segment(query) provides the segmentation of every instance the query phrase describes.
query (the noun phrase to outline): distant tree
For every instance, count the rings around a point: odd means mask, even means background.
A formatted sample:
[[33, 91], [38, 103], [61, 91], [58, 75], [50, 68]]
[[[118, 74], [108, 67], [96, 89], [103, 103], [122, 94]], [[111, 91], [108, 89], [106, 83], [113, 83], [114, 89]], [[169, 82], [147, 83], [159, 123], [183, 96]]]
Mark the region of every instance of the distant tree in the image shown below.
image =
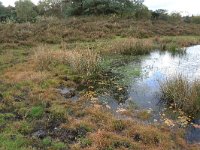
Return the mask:
[[188, 16], [184, 16], [186, 17], [183, 17], [184, 22], [189, 23], [193, 22], [192, 21], [192, 17]]
[[191, 19], [192, 24], [193, 23], [200, 24], [200, 16], [192, 16]]
[[90, 15], [113, 14], [113, 13], [122, 15], [123, 13], [127, 13], [134, 12], [138, 6], [142, 4], [143, 0], [132, 0], [134, 1], [128, 0], [69, 0], [67, 4], [67, 9], [66, 7], [67, 13], [67, 15]]
[[20, 22], [34, 21], [36, 16], [37, 16], [36, 6], [29, 0], [20, 0], [16, 2], [15, 1], [15, 6], [16, 10], [17, 20]]
[[10, 19], [14, 20], [16, 17], [15, 8], [11, 6], [6, 7], [4, 6], [3, 5], [0, 1], [0, 22], [4, 22], [8, 20], [9, 19]]
[[135, 16], [137, 19], [150, 19], [151, 17], [151, 13], [147, 7], [143, 5], [142, 5], [136, 9]]
[[39, 2], [39, 3], [37, 7], [38, 9], [39, 15], [50, 16], [54, 16], [61, 17], [63, 15], [64, 11], [63, 6], [64, 8], [63, 4], [68, 0], [42, 0], [40, 1]]
[[156, 19], [167, 20], [168, 19], [168, 15], [167, 10], [163, 9], [157, 9], [159, 10], [152, 11], [152, 19], [158, 20]]
[[6, 7], [3, 6], [2, 2], [0, 2], [0, 21], [3, 22], [1, 21], [6, 21]]
[[[72, 0], [68, 1], [68, 4], [66, 8], [66, 14], [69, 15], [82, 15], [84, 11], [84, 6], [83, 6], [85, 2], [84, 0]], [[86, 5], [89, 5], [90, 4], [90, 1], [88, 0], [86, 3]], [[87, 3], [88, 1], [89, 3], [89, 4]], [[89, 12], [89, 9], [88, 10]]]
[[182, 19], [182, 17], [180, 13], [178, 12], [174, 12], [169, 15], [169, 20], [174, 22], [179, 21], [183, 20]]

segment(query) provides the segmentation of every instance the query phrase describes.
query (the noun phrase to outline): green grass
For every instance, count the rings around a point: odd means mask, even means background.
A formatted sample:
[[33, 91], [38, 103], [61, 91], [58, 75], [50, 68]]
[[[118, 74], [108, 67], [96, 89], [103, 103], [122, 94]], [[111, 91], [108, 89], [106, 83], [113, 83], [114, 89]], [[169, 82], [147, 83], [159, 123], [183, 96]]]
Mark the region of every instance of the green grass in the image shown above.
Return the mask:
[[7, 134], [1, 133], [0, 136], [0, 149], [9, 150], [23, 150], [27, 149], [28, 144], [26, 138], [22, 135], [18, 134], [18, 135]]
[[5, 49], [1, 50], [0, 48], [0, 71], [2, 71], [7, 68], [11, 67], [16, 64], [21, 63], [26, 61], [27, 54], [28, 56], [29, 54], [31, 52], [23, 48], [18, 48], [16, 49]]
[[35, 106], [31, 108], [29, 114], [30, 117], [34, 119], [38, 119], [42, 117], [44, 113], [44, 108], [41, 106]]
[[9, 119], [13, 119], [14, 117], [15, 116], [11, 113], [7, 113], [3, 114], [0, 114], [0, 125], [3, 125], [7, 123]]
[[66, 144], [62, 142], [54, 142], [52, 147], [56, 150], [62, 150], [67, 148]]
[[52, 143], [52, 141], [51, 137], [47, 137], [42, 140], [42, 144], [45, 146], [50, 146]]
[[86, 148], [84, 147], [88, 147], [92, 145], [92, 141], [89, 139], [85, 138], [81, 138], [80, 140], [81, 144], [81, 147]]

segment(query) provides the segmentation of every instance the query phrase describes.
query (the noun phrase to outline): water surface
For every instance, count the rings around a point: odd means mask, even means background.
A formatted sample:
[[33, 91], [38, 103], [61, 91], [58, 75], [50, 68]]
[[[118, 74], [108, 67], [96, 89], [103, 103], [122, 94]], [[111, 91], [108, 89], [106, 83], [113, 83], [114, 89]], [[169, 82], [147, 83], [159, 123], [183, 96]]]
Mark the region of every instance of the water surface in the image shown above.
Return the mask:
[[[129, 97], [142, 109], [148, 109], [153, 111], [153, 117], [159, 120], [160, 118], [160, 113], [164, 107], [160, 104], [160, 100], [159, 96], [160, 92], [160, 88], [159, 84], [165, 80], [165, 79], [170, 78], [179, 74], [181, 74], [191, 81], [196, 79], [200, 79], [200, 46], [194, 46], [186, 49], [185, 54], [178, 54], [176, 55], [169, 52], [162, 52], [156, 51], [145, 57], [141, 58], [140, 63], [131, 62], [133, 66], [140, 66], [141, 70], [141, 75], [137, 78], [133, 77], [130, 83], [129, 93]], [[200, 142], [200, 129], [189, 126], [187, 133], [187, 138], [189, 142]], [[197, 124], [200, 124], [200, 121], [195, 120]]]

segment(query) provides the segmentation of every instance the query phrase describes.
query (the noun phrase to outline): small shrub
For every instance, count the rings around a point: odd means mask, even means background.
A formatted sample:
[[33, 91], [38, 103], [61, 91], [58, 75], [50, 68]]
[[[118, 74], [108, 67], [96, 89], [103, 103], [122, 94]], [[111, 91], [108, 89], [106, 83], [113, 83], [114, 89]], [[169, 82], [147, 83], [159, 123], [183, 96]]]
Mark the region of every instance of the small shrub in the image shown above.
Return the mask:
[[92, 145], [92, 141], [89, 139], [85, 138], [81, 138], [80, 140], [81, 144], [81, 148], [82, 146], [84, 148]]
[[117, 121], [113, 121], [113, 126], [114, 130], [119, 131], [120, 131], [124, 130], [126, 126], [122, 120], [115, 120]]

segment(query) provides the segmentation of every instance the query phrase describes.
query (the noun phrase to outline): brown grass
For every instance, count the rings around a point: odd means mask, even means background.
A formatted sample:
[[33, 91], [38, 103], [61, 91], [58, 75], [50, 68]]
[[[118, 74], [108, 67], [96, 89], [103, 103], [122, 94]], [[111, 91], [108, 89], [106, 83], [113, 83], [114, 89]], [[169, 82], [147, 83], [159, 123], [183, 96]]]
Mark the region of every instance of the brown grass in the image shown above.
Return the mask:
[[32, 58], [33, 61], [36, 66], [37, 69], [42, 70], [51, 70], [51, 68], [58, 64], [64, 64], [69, 66], [73, 72], [86, 75], [91, 75], [97, 73], [99, 69], [99, 64], [101, 60], [100, 56], [96, 51], [88, 49], [83, 49], [63, 50], [53, 50], [46, 46], [39, 46], [35, 52]]
[[30, 46], [35, 44], [40, 43], [58, 44], [62, 41], [68, 42], [81, 41], [93, 41], [99, 39], [108, 39], [118, 36], [124, 37], [141, 38], [145, 38], [157, 36], [169, 36], [192, 35], [200, 35], [199, 26], [198, 24], [186, 23], [175, 24], [171, 22], [159, 21], [137, 21], [133, 19], [112, 17], [111, 16], [107, 17], [106, 16], [102, 17], [73, 17], [66, 20], [50, 19], [43, 20], [33, 24], [28, 23], [18, 24], [10, 23], [12, 24], [0, 24], [0, 43], [8, 43], [20, 45], [26, 45]]
[[153, 41], [150, 39], [135, 39], [131, 38], [133, 39], [124, 39], [117, 41], [113, 42], [110, 47], [108, 51], [112, 53], [122, 54], [127, 55], [142, 55], [147, 54], [152, 50], [154, 45], [153, 46]]
[[73, 70], [74, 72], [79, 73], [85, 73], [87, 75], [91, 75], [97, 73], [99, 69], [99, 64], [101, 60], [100, 55], [96, 52], [93, 50], [88, 49], [84, 50], [80, 49], [76, 49], [72, 51], [69, 51], [67, 55], [66, 60], [70, 66]]
[[12, 72], [7, 72], [6, 71], [5, 76], [9, 82], [18, 83], [24, 81], [30, 81], [28, 80], [38, 83], [44, 80], [49, 75], [45, 72], [40, 72], [30, 71], [18, 72], [18, 73], [14, 71]]
[[[49, 73], [44, 71], [35, 71], [33, 65], [29, 63], [24, 63], [26, 64], [19, 64], [14, 67], [8, 68], [10, 69], [5, 70], [4, 74], [2, 75], [6, 82], [9, 83], [19, 83], [25, 81], [32, 81], [36, 83], [39, 83], [44, 80], [49, 76]], [[23, 66], [25, 65], [26, 67]]]
[[[89, 139], [92, 143], [90, 146], [82, 148], [78, 142], [71, 147], [77, 149], [91, 150], [100, 149], [98, 150], [109, 149], [123, 150], [128, 149], [136, 149], [141, 150], [139, 149], [163, 150], [172, 149], [170, 148], [177, 149], [189, 149], [192, 147], [187, 145], [185, 141], [180, 135], [178, 132], [172, 133], [169, 128], [163, 127], [159, 127], [138, 123], [133, 120], [120, 120], [116, 119], [113, 115], [102, 106], [97, 104], [93, 104], [86, 109], [84, 114], [86, 114], [78, 119], [74, 119], [70, 120], [70, 124], [65, 125], [66, 128], [71, 127], [69, 128], [74, 128], [78, 126], [86, 126], [92, 129], [87, 135], [86, 138]], [[79, 106], [75, 106], [71, 108], [76, 107], [74, 112], [77, 112]], [[181, 131], [181, 135], [184, 133]], [[173, 136], [173, 141], [172, 139]]]

